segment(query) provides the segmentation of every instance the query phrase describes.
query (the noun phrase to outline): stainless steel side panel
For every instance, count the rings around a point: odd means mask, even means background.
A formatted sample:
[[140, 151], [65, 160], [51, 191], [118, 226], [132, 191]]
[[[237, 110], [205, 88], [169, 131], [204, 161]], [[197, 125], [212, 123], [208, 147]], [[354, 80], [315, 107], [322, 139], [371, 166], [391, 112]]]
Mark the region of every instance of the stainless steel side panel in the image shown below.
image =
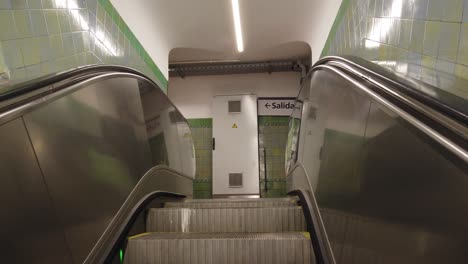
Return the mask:
[[301, 121], [300, 141], [298, 161], [306, 167], [320, 208], [322, 217], [337, 263], [467, 263], [468, 211], [468, 174], [467, 165], [415, 127], [384, 106], [367, 96], [345, 79], [327, 70], [321, 70], [313, 73], [311, 89], [302, 95], [305, 106]]
[[63, 231], [56, 218], [51, 201], [48, 196], [47, 189], [23, 123], [23, 119], [19, 118], [0, 126], [0, 138], [1, 142], [0, 153], [0, 175], [1, 179], [0, 190], [0, 254], [2, 263], [68, 263], [72, 262]]
[[50, 103], [25, 115], [24, 119], [45, 178], [60, 224], [64, 227], [66, 238], [76, 263], [81, 263], [85, 258], [139, 179], [151, 166], [150, 154], [137, 79], [120, 77], [96, 82]]

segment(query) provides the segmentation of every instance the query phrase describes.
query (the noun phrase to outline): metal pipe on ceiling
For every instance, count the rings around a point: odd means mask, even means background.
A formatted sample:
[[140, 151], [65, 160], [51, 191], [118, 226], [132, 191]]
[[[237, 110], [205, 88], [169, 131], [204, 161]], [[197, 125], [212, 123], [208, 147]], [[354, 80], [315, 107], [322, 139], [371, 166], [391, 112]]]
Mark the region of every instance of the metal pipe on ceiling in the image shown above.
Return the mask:
[[300, 61], [294, 60], [284, 60], [280, 61], [267, 61], [245, 62], [223, 61], [207, 62], [187, 62], [169, 63], [169, 77], [179, 77], [184, 78], [188, 76], [218, 75], [233, 74], [260, 73], [285, 72], [302, 72], [305, 67], [309, 67]]

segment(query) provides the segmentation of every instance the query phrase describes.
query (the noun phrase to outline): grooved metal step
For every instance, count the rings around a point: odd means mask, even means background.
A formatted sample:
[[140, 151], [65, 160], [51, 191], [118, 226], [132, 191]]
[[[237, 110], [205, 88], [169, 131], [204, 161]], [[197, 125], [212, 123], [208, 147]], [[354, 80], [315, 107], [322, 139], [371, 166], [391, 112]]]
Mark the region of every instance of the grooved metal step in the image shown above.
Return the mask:
[[286, 207], [241, 208], [210, 208], [206, 209], [200, 208], [166, 208], [150, 209], [147, 218], [147, 232], [220, 232], [224, 233], [229, 232], [277, 232], [300, 231], [306, 231], [306, 225], [301, 206], [292, 206]]
[[296, 206], [297, 204], [295, 200], [288, 198], [264, 198], [260, 199], [234, 198], [229, 199], [189, 199], [182, 202], [169, 202], [165, 203], [165, 208], [235, 208], [268, 207], [277, 207]]
[[266, 264], [275, 263], [313, 263], [314, 258], [309, 233], [303, 232], [288, 232], [284, 233], [183, 233], [150, 233], [137, 236], [129, 239], [126, 252], [124, 259], [124, 264], [145, 263], [151, 264], [176, 263], [206, 264], [229, 263], [262, 263]]

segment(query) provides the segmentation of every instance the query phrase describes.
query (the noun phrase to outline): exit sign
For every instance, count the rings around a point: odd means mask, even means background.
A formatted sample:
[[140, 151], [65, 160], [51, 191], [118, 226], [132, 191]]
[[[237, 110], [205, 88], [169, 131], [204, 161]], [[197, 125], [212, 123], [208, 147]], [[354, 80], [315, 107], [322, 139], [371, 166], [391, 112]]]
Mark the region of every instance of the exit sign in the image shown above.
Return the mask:
[[292, 112], [295, 107], [296, 102], [295, 98], [259, 98], [257, 103], [258, 107], [258, 116], [290, 116]]

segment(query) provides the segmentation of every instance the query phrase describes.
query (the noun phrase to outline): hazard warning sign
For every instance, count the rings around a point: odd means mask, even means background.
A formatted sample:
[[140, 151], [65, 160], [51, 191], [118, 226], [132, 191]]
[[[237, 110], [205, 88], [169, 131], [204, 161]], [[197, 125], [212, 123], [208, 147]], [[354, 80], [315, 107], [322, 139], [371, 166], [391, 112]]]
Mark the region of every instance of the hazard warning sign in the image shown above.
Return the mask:
[[232, 128], [238, 128], [237, 124], [235, 122], [232, 126]]

